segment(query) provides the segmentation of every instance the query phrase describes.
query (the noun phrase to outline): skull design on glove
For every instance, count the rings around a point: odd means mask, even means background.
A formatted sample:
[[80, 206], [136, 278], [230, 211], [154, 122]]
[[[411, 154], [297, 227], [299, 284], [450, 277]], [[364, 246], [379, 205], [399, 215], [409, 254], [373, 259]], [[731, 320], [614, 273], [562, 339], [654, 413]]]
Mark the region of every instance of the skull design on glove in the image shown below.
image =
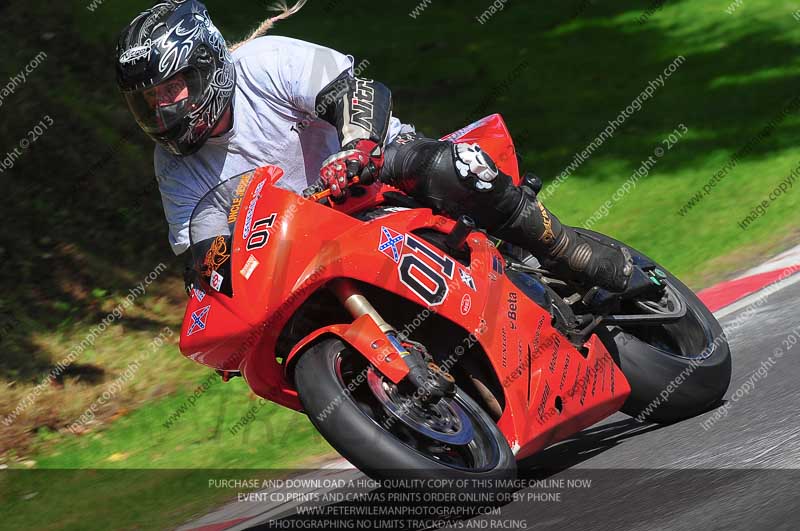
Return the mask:
[[496, 165], [490, 156], [477, 144], [454, 144], [454, 153], [455, 165], [461, 179], [475, 178], [474, 184], [476, 189], [481, 190], [487, 190], [492, 189], [494, 181], [499, 173]]

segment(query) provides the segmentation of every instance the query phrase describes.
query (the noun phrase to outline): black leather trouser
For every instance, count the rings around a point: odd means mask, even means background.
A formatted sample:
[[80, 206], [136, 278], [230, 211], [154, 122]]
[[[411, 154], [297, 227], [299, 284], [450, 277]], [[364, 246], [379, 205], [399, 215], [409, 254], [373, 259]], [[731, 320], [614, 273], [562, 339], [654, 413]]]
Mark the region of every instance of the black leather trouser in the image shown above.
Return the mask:
[[455, 218], [466, 214], [490, 234], [528, 250], [552, 269], [569, 274], [576, 273], [584, 279], [613, 291], [625, 291], [632, 270], [624, 251], [563, 224], [537, 200], [532, 190], [514, 185], [511, 177], [499, 171], [493, 161], [478, 146], [459, 144], [425, 138], [415, 133], [401, 134], [386, 147], [384, 166], [380, 180], [402, 190], [423, 204]]
[[473, 176], [462, 177], [457, 169], [451, 142], [425, 138], [414, 132], [401, 135], [386, 147], [384, 166], [379, 180], [400, 189], [424, 205], [455, 218], [464, 215], [471, 216], [478, 226], [492, 232], [508, 222], [520, 206], [523, 191], [513, 184], [511, 177], [499, 171], [492, 182], [491, 187], [482, 189], [476, 187], [477, 177]]

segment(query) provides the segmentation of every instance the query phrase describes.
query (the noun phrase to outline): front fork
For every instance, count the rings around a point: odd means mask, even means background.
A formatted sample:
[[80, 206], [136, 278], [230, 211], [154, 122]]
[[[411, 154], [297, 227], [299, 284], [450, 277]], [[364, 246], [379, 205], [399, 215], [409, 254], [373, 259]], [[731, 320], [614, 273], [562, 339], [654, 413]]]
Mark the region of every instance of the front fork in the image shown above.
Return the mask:
[[383, 333], [396, 338], [396, 330], [383, 319], [377, 311], [366, 298], [365, 296], [361, 294], [353, 282], [347, 279], [338, 279], [331, 282], [329, 286], [339, 300], [355, 319], [361, 318], [362, 316], [367, 315], [373, 320]]
[[[444, 371], [431, 360], [426, 361], [424, 352], [418, 348], [408, 348], [402, 342], [396, 330], [386, 322], [375, 308], [359, 290], [353, 281], [346, 279], [338, 279], [330, 283], [330, 288], [337, 298], [357, 322], [370, 319], [386, 338], [389, 348], [402, 359], [408, 371], [406, 377], [401, 379], [409, 382], [414, 390], [414, 394], [424, 403], [437, 401], [444, 396], [452, 396], [455, 391], [455, 383], [452, 375]], [[370, 345], [374, 350], [378, 345], [379, 339]], [[391, 353], [380, 360], [391, 359]], [[388, 375], [394, 383], [401, 383]], [[381, 363], [376, 366], [381, 370]]]

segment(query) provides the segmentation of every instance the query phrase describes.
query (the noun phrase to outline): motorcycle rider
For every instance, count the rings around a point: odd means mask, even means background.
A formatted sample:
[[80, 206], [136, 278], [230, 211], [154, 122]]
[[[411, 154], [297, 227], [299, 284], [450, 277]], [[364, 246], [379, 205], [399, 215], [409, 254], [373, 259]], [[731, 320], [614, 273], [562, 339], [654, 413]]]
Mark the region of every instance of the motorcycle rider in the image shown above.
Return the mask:
[[530, 187], [516, 187], [477, 144], [458, 144], [426, 138], [393, 116], [391, 92], [384, 84], [355, 75], [353, 58], [314, 44], [284, 37], [264, 36], [274, 23], [297, 12], [306, 2], [302, 0], [262, 23], [245, 41], [229, 47], [211, 20], [204, 5], [196, 0], [165, 0], [137, 16], [121, 33], [117, 48], [117, 82], [137, 123], [155, 142], [155, 169], [174, 253], [181, 254], [189, 247], [189, 220], [194, 207], [205, 193], [221, 181], [266, 164], [279, 165], [286, 174], [277, 185], [300, 194], [319, 177], [337, 200], [344, 199], [354, 175], [365, 185], [377, 179], [403, 190], [421, 203], [454, 217], [467, 214], [491, 234], [530, 251], [550, 269], [614, 292], [630, 291], [637, 282], [629, 250], [601, 242], [562, 223], [538, 201]]

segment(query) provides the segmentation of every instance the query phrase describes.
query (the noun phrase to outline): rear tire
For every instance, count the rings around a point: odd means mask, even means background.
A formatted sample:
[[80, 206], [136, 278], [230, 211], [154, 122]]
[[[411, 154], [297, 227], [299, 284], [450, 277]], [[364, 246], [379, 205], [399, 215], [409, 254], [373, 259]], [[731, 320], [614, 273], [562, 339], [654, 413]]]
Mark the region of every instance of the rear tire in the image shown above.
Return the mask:
[[366, 474], [377, 479], [401, 478], [434, 479], [444, 478], [459, 479], [513, 479], [516, 475], [515, 458], [504, 437], [495, 424], [481, 408], [460, 389], [453, 400], [468, 414], [475, 432], [475, 439], [490, 457], [481, 459], [482, 466], [477, 470], [452, 465], [438, 460], [412, 447], [379, 423], [382, 406], [365, 404], [373, 394], [364, 378], [351, 379], [349, 384], [344, 384], [341, 367], [343, 356], [349, 356], [356, 361], [347, 363], [359, 364], [359, 374], [367, 361], [338, 339], [326, 339], [310, 347], [298, 360], [295, 370], [295, 384], [305, 411], [316, 428], [338, 452]]
[[[694, 292], [662, 267], [658, 266], [667, 276], [668, 282], [688, 306], [687, 316], [675, 323], [653, 327], [632, 327], [623, 329], [615, 325], [598, 330], [598, 335], [616, 360], [631, 386], [631, 394], [622, 408], [623, 412], [642, 421], [671, 423], [703, 413], [721, 401], [730, 383], [732, 366], [729, 345], [721, 326], [713, 314], [699, 299]], [[596, 232], [576, 229], [606, 242], [628, 247], [632, 254], [654, 262], [638, 251], [609, 237]]]

